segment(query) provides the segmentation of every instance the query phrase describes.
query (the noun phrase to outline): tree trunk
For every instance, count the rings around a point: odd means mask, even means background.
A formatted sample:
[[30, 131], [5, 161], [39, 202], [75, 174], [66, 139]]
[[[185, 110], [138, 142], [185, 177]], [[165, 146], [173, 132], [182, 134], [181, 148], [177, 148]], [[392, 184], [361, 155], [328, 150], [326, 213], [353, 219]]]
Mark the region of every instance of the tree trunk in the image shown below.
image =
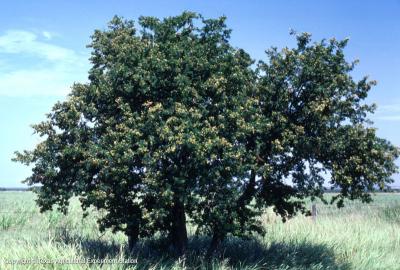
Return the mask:
[[172, 211], [172, 226], [170, 234], [171, 241], [174, 249], [177, 255], [181, 256], [185, 254], [187, 248], [188, 240], [186, 225], [186, 220], [184, 204], [177, 196], [174, 200], [174, 205]]
[[214, 255], [215, 253], [219, 248], [224, 238], [224, 237], [222, 234], [214, 232], [211, 242], [207, 251], [206, 258], [211, 259]]
[[249, 180], [249, 182], [246, 187], [243, 193], [240, 197], [237, 203], [238, 208], [241, 209], [245, 207], [252, 199], [256, 191], [255, 189], [256, 181], [256, 174], [254, 170], [251, 170], [251, 174]]
[[139, 226], [136, 224], [129, 224], [127, 230], [126, 229], [126, 234], [128, 237], [128, 247], [130, 252], [133, 250], [137, 243], [139, 238]]
[[237, 210], [240, 224], [244, 227], [244, 225], [248, 219], [248, 217], [244, 212], [246, 206], [250, 203], [254, 196], [256, 192], [255, 186], [256, 184], [256, 174], [254, 170], [251, 170], [251, 174], [250, 177], [249, 182], [245, 188], [245, 189], [240, 197], [237, 202]]

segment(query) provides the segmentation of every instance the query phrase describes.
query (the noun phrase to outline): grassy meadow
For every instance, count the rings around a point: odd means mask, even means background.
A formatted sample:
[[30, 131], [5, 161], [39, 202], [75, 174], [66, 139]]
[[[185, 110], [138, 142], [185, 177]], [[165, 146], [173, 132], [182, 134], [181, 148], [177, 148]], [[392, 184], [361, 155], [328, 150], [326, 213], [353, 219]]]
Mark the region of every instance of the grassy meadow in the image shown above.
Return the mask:
[[[209, 239], [193, 236], [190, 240], [189, 254], [184, 260], [171, 257], [162, 252], [162, 240], [154, 239], [142, 241], [135, 252], [128, 254], [125, 249], [126, 238], [123, 234], [99, 233], [96, 222], [96, 216], [102, 214], [94, 211], [87, 218], [83, 219], [78, 200], [72, 201], [69, 214], [65, 216], [56, 211], [40, 214], [34, 202], [35, 196], [32, 192], [0, 192], [0, 269], [154, 269], [366, 269], [400, 269], [400, 194], [376, 194], [372, 203], [367, 205], [356, 202], [349, 202], [342, 209], [317, 203], [318, 215], [315, 223], [308, 217], [300, 215], [284, 223], [269, 210], [262, 218], [267, 230], [266, 236], [247, 241], [234, 238], [230, 238], [225, 241], [218, 258], [210, 262], [205, 260], [201, 255], [206, 248]], [[132, 259], [130, 264], [93, 263], [77, 264], [56, 264], [54, 260], [75, 259]], [[10, 264], [10, 260], [43, 259], [42, 263], [30, 264]]]

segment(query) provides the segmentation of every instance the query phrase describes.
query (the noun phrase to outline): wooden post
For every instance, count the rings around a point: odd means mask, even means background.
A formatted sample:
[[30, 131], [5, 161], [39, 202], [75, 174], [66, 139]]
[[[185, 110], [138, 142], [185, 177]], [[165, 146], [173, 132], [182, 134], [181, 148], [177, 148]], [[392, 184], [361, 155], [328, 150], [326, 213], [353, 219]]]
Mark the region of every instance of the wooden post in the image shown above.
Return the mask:
[[313, 205], [312, 203], [311, 212], [312, 216], [312, 220], [315, 224], [317, 216], [317, 208], [315, 202]]

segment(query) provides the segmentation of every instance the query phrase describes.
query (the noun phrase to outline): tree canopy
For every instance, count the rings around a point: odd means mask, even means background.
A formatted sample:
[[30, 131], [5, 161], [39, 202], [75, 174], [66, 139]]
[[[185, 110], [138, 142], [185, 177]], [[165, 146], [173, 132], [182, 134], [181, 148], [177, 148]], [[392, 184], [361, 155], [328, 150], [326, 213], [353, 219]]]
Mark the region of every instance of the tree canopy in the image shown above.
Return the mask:
[[390, 142], [378, 137], [367, 116], [376, 108], [364, 101], [375, 82], [365, 78], [357, 81], [350, 75], [356, 63], [345, 60], [344, 49], [348, 40], [339, 41], [334, 39], [312, 42], [309, 33], [294, 34], [297, 41], [295, 48], [269, 49], [265, 60], [256, 62], [242, 49], [236, 48], [229, 43], [231, 30], [225, 25], [225, 18], [207, 19], [196, 13], [185, 12], [178, 16], [165, 18], [140, 17], [138, 24], [115, 16], [105, 30], [96, 30], [92, 36], [89, 81], [73, 85], [67, 100], [54, 105], [46, 120], [33, 126], [34, 131], [44, 139], [31, 151], [17, 152], [15, 160], [33, 166], [32, 174], [25, 182], [30, 185], [41, 184], [37, 201], [43, 212], [56, 205], [66, 213], [70, 197], [78, 196], [84, 209], [94, 207], [107, 213], [98, 220], [101, 230], [108, 229], [127, 233], [131, 247], [141, 237], [149, 237], [158, 232], [166, 233], [178, 254], [185, 253], [187, 242], [186, 224], [190, 222], [200, 233], [212, 236], [209, 254], [213, 252], [228, 234], [242, 237], [265, 232], [258, 218], [267, 206], [285, 219], [300, 211], [305, 212], [304, 199], [310, 196], [323, 199], [324, 181], [341, 191], [331, 200], [341, 206], [344, 198], [357, 199], [367, 202], [371, 200], [370, 193], [377, 187], [383, 188], [392, 181], [390, 176], [398, 170], [394, 163], [400, 152]]

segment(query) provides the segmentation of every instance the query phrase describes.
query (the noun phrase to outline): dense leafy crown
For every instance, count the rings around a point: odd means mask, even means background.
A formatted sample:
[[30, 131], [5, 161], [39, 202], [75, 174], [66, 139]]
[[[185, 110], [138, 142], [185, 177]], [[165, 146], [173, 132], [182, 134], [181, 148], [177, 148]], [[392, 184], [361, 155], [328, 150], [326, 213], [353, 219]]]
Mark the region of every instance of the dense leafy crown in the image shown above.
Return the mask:
[[356, 63], [348, 63], [342, 53], [347, 41], [330, 40], [312, 43], [308, 34], [297, 35], [297, 48], [278, 51], [275, 47], [267, 52], [267, 60], [254, 66], [254, 62], [244, 50], [232, 47], [229, 43], [230, 30], [225, 27], [225, 18], [205, 19], [197, 14], [186, 12], [181, 15], [160, 20], [152, 17], [140, 17], [138, 30], [133, 22], [114, 17], [106, 31], [95, 31], [91, 42], [92, 53], [88, 84], [74, 84], [67, 101], [56, 103], [46, 121], [34, 126], [34, 131], [45, 139], [34, 150], [17, 153], [16, 159], [27, 164], [33, 164], [33, 172], [26, 182], [31, 185], [42, 184], [37, 201], [44, 211], [56, 204], [65, 212], [72, 196], [79, 196], [84, 208], [91, 206], [104, 210], [106, 214], [99, 222], [102, 228], [126, 231], [133, 227], [138, 228], [140, 236], [149, 236], [158, 231], [171, 231], [178, 207], [201, 232], [223, 236], [230, 234], [243, 236], [253, 232], [263, 232], [257, 218], [265, 207], [271, 206], [284, 218], [289, 217], [299, 210], [305, 211], [302, 201], [307, 196], [322, 197], [324, 180], [328, 179], [333, 187], [342, 189], [334, 199], [341, 205], [343, 198], [370, 200], [369, 191], [390, 183], [390, 177], [397, 169], [394, 163], [399, 151], [388, 142], [376, 136], [366, 117], [375, 108], [363, 102], [374, 82], [363, 79], [357, 82], [349, 75]]

